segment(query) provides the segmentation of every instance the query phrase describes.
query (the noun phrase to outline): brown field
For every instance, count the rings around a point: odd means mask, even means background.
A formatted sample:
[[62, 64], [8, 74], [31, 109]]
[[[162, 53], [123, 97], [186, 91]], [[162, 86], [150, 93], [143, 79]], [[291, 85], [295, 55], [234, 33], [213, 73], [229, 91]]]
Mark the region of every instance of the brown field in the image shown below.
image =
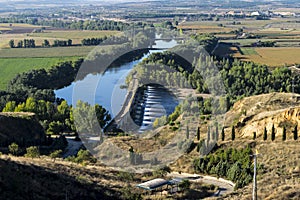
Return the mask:
[[28, 24], [20, 24], [12, 23], [11, 25], [8, 23], [0, 23], [0, 30], [3, 34], [0, 34], [0, 48], [8, 48], [9, 46], [8, 44], [11, 39], [15, 39], [15, 46], [19, 40], [30, 39], [34, 39], [37, 46], [41, 46], [45, 39], [49, 40], [50, 44], [53, 44], [53, 41], [58, 39], [63, 40], [71, 39], [73, 42], [73, 44], [81, 44], [81, 40], [85, 38], [99, 38], [101, 37], [115, 35], [121, 33], [118, 31], [93, 31], [83, 30], [85, 31], [79, 30], [63, 30], [50, 27], [44, 27], [47, 29], [40, 33], [34, 33], [33, 31], [38, 28], [41, 28], [41, 26], [36, 26]]
[[41, 33], [33, 33], [27, 32], [29, 33], [11, 34], [0, 34], [0, 48], [8, 48], [9, 46], [8, 44], [11, 39], [15, 39], [15, 45], [19, 40], [30, 39], [34, 39], [37, 46], [41, 46], [44, 40], [46, 39], [51, 43], [49, 44], [53, 44], [53, 41], [59, 39], [59, 40], [63, 40], [72, 39], [74, 45], [75, 44], [81, 44], [81, 40], [85, 38], [90, 38], [94, 37], [96, 38], [113, 35], [120, 34], [120, 32], [116, 31], [83, 31], [79, 30], [75, 31], [63, 31], [52, 30]]
[[235, 28], [227, 27], [219, 27], [218, 24], [220, 23], [214, 23], [214, 22], [207, 24], [207, 22], [186, 22], [182, 24], [181, 24], [176, 28], [186, 30], [192, 30], [197, 32], [208, 33], [227, 33], [232, 31], [236, 29]]
[[254, 53], [246, 55], [242, 55], [239, 51], [238, 53], [234, 54], [234, 57], [239, 58], [243, 60], [249, 61], [253, 61], [253, 62], [267, 65], [271, 67], [274, 67], [288, 65], [292, 65], [300, 63], [300, 56], [299, 58], [300, 52], [300, 48], [286, 47], [287, 48], [284, 47], [280, 48], [254, 48], [254, 49], [257, 54]]

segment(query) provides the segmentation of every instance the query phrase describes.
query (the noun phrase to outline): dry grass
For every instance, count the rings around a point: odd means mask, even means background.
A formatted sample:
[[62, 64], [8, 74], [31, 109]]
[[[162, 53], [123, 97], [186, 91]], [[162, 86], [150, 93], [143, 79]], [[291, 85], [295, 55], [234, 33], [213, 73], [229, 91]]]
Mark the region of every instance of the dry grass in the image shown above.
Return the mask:
[[[46, 182], [50, 180], [48, 177], [39, 177], [43, 175], [54, 174], [51, 176], [58, 176], [55, 181], [56, 187], [55, 195], [59, 195], [60, 193], [65, 194], [66, 188], [70, 188], [68, 192], [71, 199], [75, 199], [75, 194], [79, 192], [72, 190], [81, 190], [81, 192], [87, 192], [88, 188], [94, 192], [99, 192], [103, 191], [114, 195], [118, 194], [116, 197], [121, 198], [119, 194], [123, 192], [122, 189], [129, 186], [134, 188], [136, 184], [141, 183], [141, 174], [133, 175], [133, 180], [126, 180], [126, 178], [121, 176], [119, 172], [108, 168], [102, 165], [89, 165], [85, 166], [65, 161], [59, 159], [54, 162], [49, 158], [44, 156], [40, 158], [33, 159], [22, 157], [17, 157], [2, 155], [0, 157], [0, 161], [5, 160], [10, 164], [5, 167], [11, 167], [12, 170], [17, 168], [20, 175], [19, 177], [13, 177], [14, 180], [19, 178], [23, 180], [30, 179], [29, 182], [33, 179], [34, 184], [39, 184], [43, 186], [47, 184], [55, 184]], [[38, 187], [36, 188], [31, 188], [32, 193], [48, 192], [45, 187]], [[93, 194], [82, 194], [90, 197], [89, 199], [95, 199]], [[19, 194], [24, 189], [24, 186], [18, 189]], [[46, 199], [41, 197], [38, 199]], [[20, 166], [18, 168], [14, 165]], [[2, 169], [1, 164], [0, 167]]]
[[76, 39], [93, 38], [91, 37], [97, 38], [101, 37], [114, 35], [121, 32], [117, 31], [97, 31], [83, 30], [85, 31], [77, 30], [66, 30], [64, 31], [47, 31], [40, 33], [31, 33], [30, 36], [33, 37], [53, 38], [62, 39]]
[[32, 24], [17, 23], [0, 23], [0, 27], [8, 27], [12, 28], [16, 27], [23, 28], [39, 28], [42, 26], [30, 25]]
[[9, 46], [8, 44], [11, 39], [15, 40], [15, 45], [16, 45], [18, 41], [26, 39], [34, 39], [37, 46], [41, 46], [44, 40], [46, 39], [51, 43], [49, 44], [53, 44], [53, 41], [58, 39], [60, 40], [64, 40], [71, 39], [73, 44], [81, 44], [81, 40], [85, 38], [100, 38], [106, 36], [119, 35], [122, 33], [118, 31], [95, 31], [83, 30], [85, 31], [79, 30], [45, 30], [44, 32], [40, 33], [32, 33], [33, 28], [39, 28], [37, 27], [24, 24], [23, 25], [25, 26], [21, 27], [13, 27], [15, 26], [9, 27], [8, 25], [4, 26], [3, 25], [2, 27], [0, 23], [0, 31], [9, 30], [22, 30], [25, 32], [19, 33], [10, 33], [0, 34], [0, 48], [8, 48]]
[[[258, 169], [258, 199], [300, 199], [300, 176], [299, 172], [300, 160], [300, 156], [299, 141], [275, 142], [256, 142], [256, 147], [261, 155], [258, 158], [258, 164], [263, 165], [262, 169]], [[243, 188], [236, 191], [232, 194], [225, 196], [225, 199], [251, 199], [252, 190], [252, 186], [251, 184]], [[244, 145], [248, 141], [236, 141], [227, 145], [233, 146], [237, 146]]]

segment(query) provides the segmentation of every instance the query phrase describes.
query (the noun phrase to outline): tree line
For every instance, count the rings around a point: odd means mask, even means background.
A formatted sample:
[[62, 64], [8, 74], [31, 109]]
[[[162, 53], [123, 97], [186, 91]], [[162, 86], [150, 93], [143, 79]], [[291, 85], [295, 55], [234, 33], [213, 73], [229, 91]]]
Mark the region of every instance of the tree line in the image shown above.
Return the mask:
[[35, 40], [33, 39], [27, 39], [21, 40], [16, 43], [15, 42], [12, 38], [9, 42], [10, 49], [11, 48], [34, 48], [36, 47]]
[[[14, 39], [11, 39], [9, 42], [9, 47], [12, 48], [35, 48], [37, 47], [34, 39], [27, 39], [21, 40], [16, 43]], [[42, 44], [41, 47], [58, 47], [73, 46], [72, 41], [71, 39], [65, 40], [54, 40], [52, 46], [49, 41], [50, 40], [45, 39]]]
[[[71, 106], [64, 100], [58, 103], [55, 103], [43, 100], [37, 100], [31, 97], [30, 97], [26, 99], [26, 101], [21, 103], [17, 103], [14, 101], [8, 101], [2, 111], [3, 112], [31, 112], [35, 113], [38, 119], [42, 125], [47, 134], [59, 134], [65, 132], [91, 132], [98, 123], [102, 129], [111, 119], [111, 117], [107, 110], [101, 106], [97, 104], [93, 106], [85, 102], [79, 101], [77, 102], [76, 107]], [[93, 116], [93, 113], [95, 113], [96, 119], [91, 119], [87, 124], [87, 116]], [[74, 123], [74, 117], [76, 121], [76, 129]], [[95, 120], [93, 125], [93, 120]]]
[[251, 148], [248, 146], [247, 148], [239, 149], [230, 148], [226, 149], [220, 148], [215, 152], [201, 158], [194, 159], [194, 168], [197, 172], [216, 175], [219, 177], [224, 177], [234, 182], [236, 188], [241, 188], [248, 184], [252, 181], [253, 175], [252, 159], [250, 157], [252, 154]]
[[[40, 19], [36, 18], [16, 17], [13, 17], [9, 18], [2, 18], [0, 19], [0, 23], [20, 23], [36, 25], [43, 26], [49, 26], [59, 28], [77, 30], [109, 30], [122, 31], [127, 30], [130, 26], [130, 24], [122, 22], [118, 22], [110, 20], [102, 20], [98, 19], [90, 20], [86, 20], [68, 21], [59, 19], [45, 20]], [[147, 26], [146, 25], [145, 23], [136, 23], [136, 26], [143, 27]]]

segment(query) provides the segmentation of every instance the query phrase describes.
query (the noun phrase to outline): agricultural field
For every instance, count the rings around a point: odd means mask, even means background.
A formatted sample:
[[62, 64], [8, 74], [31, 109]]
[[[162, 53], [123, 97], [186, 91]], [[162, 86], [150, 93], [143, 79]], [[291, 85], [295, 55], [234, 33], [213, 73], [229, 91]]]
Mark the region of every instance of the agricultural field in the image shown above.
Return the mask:
[[[87, 56], [96, 46], [81, 46], [81, 40], [85, 38], [100, 38], [106, 36], [116, 35], [121, 32], [115, 31], [86, 31], [60, 30], [48, 27], [44, 27], [45, 31], [37, 33], [33, 31], [43, 27], [28, 24], [4, 23], [0, 23], [0, 72], [1, 76], [0, 83], [0, 90], [5, 90], [7, 83], [19, 73], [20, 73], [34, 69], [39, 69], [43, 68], [48, 69], [59, 62], [75, 60], [81, 57]], [[15, 42], [26, 39], [35, 39], [36, 48], [9, 48], [8, 44], [11, 39], [15, 40]], [[47, 39], [52, 45], [54, 40], [66, 40], [71, 39], [73, 44], [78, 46], [47, 48], [40, 48], [44, 40]]]
[[81, 44], [81, 40], [85, 38], [100, 38], [106, 36], [108, 37], [114, 35], [121, 33], [118, 31], [92, 31], [84, 30], [86, 31], [78, 30], [63, 30], [54, 28], [46, 27], [42, 27], [45, 29], [40, 32], [35, 32], [35, 30], [43, 28], [40, 26], [36, 26], [28, 24], [18, 24], [0, 23], [0, 30], [2, 34], [0, 34], [0, 48], [9, 48], [8, 42], [12, 39], [16, 41], [16, 42], [20, 40], [29, 39], [34, 39], [37, 46], [41, 46], [44, 40], [48, 40], [52, 45], [54, 40], [66, 40], [71, 39], [73, 44], [77, 45]]
[[[235, 30], [242, 29], [246, 32], [254, 32], [254, 33], [262, 31], [262, 30], [267, 33], [267, 31], [277, 32], [277, 28], [281, 32], [289, 32], [293, 31], [295, 34], [300, 27], [293, 25], [296, 24], [293, 19], [284, 19], [274, 18], [276, 19], [265, 20], [243, 19], [223, 19], [219, 20], [214, 18], [214, 21], [205, 21], [183, 22], [178, 25], [177, 28], [187, 29], [205, 33], [228, 33]], [[289, 29], [286, 28], [289, 27]]]
[[178, 26], [177, 27], [178, 29], [182, 29], [183, 31], [188, 30], [190, 30], [197, 33], [228, 33], [235, 30], [234, 28], [228, 27], [221, 27], [217, 25], [220, 23], [213, 23], [215, 22], [210, 23], [198, 22], [185, 22], [183, 23], [182, 23]]
[[7, 86], [7, 83], [12, 79], [19, 73], [25, 72], [34, 69], [49, 69], [53, 66], [59, 63], [65, 61], [69, 61], [76, 60], [80, 57], [53, 57], [49, 58], [0, 58], [0, 72], [1, 76], [0, 83], [0, 90], [5, 90]]
[[85, 56], [95, 48], [95, 46], [74, 46], [70, 47], [65, 47], [45, 48], [10, 48], [0, 49], [0, 58], [34, 58], [55, 57]]
[[274, 47], [276, 48], [241, 48], [242, 53], [242, 55], [240, 51], [233, 55], [235, 56], [233, 57], [240, 58], [243, 60], [249, 61], [253, 61], [253, 62], [267, 65], [271, 67], [275, 67], [284, 66], [286, 65], [289, 66], [300, 63], [300, 48], [288, 48], [290, 47], [282, 48], [278, 48]]
[[96, 37], [94, 38], [114, 35], [121, 32], [117, 31], [95, 31], [87, 30], [81, 31], [71, 30], [67, 30], [59, 31], [53, 30], [51, 31], [46, 31], [39, 33], [33, 33], [29, 34], [29, 36], [34, 37], [54, 38], [65, 39], [80, 39], [89, 38]]
[[240, 47], [236, 45], [232, 45], [228, 43], [220, 43], [218, 47], [214, 52], [216, 56], [226, 57], [230, 56], [246, 61], [252, 61], [256, 63], [267, 65], [271, 67], [290, 66], [300, 63], [300, 47], [271, 47], [273, 48], [267, 47]]

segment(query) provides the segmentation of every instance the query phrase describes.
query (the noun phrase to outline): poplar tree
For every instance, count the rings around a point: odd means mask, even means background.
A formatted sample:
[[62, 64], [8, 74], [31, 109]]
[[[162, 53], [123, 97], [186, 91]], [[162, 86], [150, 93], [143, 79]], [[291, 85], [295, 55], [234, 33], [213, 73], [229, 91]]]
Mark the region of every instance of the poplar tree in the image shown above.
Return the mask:
[[267, 131], [266, 127], [264, 128], [263, 139], [264, 141], [267, 140]]

